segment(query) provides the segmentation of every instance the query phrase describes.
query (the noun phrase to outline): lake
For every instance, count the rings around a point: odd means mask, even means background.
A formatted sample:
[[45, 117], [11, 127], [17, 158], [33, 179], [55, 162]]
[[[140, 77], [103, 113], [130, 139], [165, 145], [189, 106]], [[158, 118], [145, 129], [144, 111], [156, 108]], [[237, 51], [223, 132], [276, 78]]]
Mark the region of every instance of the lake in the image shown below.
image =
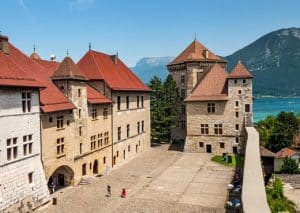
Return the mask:
[[300, 113], [300, 98], [258, 98], [260, 99], [255, 99], [253, 104], [254, 118], [253, 116], [254, 122], [258, 122], [260, 120], [265, 118], [269, 115], [277, 115], [279, 112], [284, 111], [289, 112], [293, 112], [296, 114]]

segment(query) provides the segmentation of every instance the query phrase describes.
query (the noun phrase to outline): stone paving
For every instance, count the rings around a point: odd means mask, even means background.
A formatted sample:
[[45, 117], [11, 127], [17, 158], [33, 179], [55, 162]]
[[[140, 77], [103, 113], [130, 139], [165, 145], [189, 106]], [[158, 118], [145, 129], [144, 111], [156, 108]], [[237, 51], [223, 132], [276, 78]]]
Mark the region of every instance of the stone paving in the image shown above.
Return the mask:
[[[143, 153], [136, 158], [123, 165], [121, 165], [112, 170], [110, 174], [100, 177], [98, 182], [90, 185], [73, 187], [68, 187], [51, 195], [58, 198], [57, 205], [51, 204], [37, 211], [42, 212], [51, 213], [70, 212], [74, 213], [101, 212], [138, 212], [143, 213], [166, 212], [225, 212], [224, 205], [226, 198], [227, 186], [230, 181], [233, 174], [233, 169], [228, 167], [223, 166], [210, 161], [211, 155], [207, 154], [193, 153], [185, 153], [174, 151], [169, 151], [166, 146], [153, 148]], [[110, 184], [112, 188], [112, 197], [106, 197], [106, 184]], [[120, 197], [122, 187], [127, 189], [127, 196], [125, 199]]]

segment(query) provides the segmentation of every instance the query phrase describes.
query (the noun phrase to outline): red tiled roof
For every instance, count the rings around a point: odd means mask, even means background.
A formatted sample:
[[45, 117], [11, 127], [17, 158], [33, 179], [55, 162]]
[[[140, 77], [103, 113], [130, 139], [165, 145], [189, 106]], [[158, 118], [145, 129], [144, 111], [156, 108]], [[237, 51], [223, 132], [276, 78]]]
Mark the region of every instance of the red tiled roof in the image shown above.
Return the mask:
[[44, 67], [47, 72], [47, 73], [50, 78], [53, 74], [55, 70], [56, 70], [60, 63], [55, 61], [41, 60], [43, 59], [37, 60], [39, 59], [35, 59], [33, 60], [39, 64]]
[[187, 101], [223, 101], [228, 100], [227, 92], [227, 80], [228, 74], [219, 64], [215, 64], [206, 74], [203, 78], [193, 90], [190, 96], [189, 96], [184, 100]]
[[296, 153], [295, 151], [288, 148], [284, 148], [282, 149], [276, 153], [275, 152], [275, 157], [278, 158], [292, 157], [292, 156], [296, 154]]
[[236, 65], [233, 69], [229, 76], [229, 78], [252, 78], [252, 76], [248, 70], [241, 62], [242, 61], [238, 61], [238, 63]]
[[54, 72], [52, 76], [52, 79], [56, 80], [63, 79], [82, 80], [87, 80], [83, 73], [82, 73], [78, 67], [69, 56], [68, 56], [64, 58], [64, 59], [60, 64], [56, 70]]
[[40, 60], [41, 59], [39, 55], [35, 52], [33, 52], [30, 56], [31, 59], [35, 59]]
[[38, 81], [32, 76], [26, 72], [25, 71], [22, 67], [12, 61], [10, 55], [4, 53], [0, 51], [0, 86], [7, 86], [28, 87], [43, 87], [41, 83]]
[[92, 104], [108, 104], [113, 102], [108, 98], [105, 96], [100, 92], [88, 85], [87, 88], [87, 98], [89, 103]]
[[[221, 59], [209, 50], [198, 41], [196, 40], [194, 40], [190, 45], [173, 60], [169, 65], [183, 63], [183, 62], [192, 61], [225, 61]], [[205, 51], [209, 51], [208, 52], [207, 58], [206, 55]]]
[[111, 56], [106, 54], [94, 51], [88, 51], [80, 60], [77, 65], [89, 80], [104, 80], [113, 90], [136, 91], [151, 91], [118, 57], [117, 59], [117, 63], [115, 63]]
[[260, 146], [260, 155], [263, 157], [275, 157], [275, 153], [272, 152], [266, 148], [262, 146]]
[[69, 100], [56, 86], [49, 77], [49, 74], [51, 71], [37, 63], [36, 60], [32, 60], [18, 49], [11, 44], [9, 44], [9, 48], [10, 54], [6, 56], [16, 64], [23, 68], [29, 74], [40, 82], [46, 88], [40, 91], [40, 97], [41, 107], [44, 112], [51, 112], [64, 110], [76, 108]]

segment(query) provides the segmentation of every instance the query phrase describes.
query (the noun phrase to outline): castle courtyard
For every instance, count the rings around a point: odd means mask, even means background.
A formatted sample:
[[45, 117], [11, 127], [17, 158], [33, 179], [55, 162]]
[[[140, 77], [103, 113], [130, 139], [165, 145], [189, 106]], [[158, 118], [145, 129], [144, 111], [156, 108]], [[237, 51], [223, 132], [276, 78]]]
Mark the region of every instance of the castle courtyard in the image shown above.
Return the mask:
[[[164, 212], [225, 212], [224, 205], [226, 199], [227, 187], [231, 180], [233, 173], [233, 169], [215, 163], [210, 160], [212, 155], [204, 153], [186, 153], [168, 150], [168, 146], [164, 145], [162, 146], [154, 147], [126, 163], [116, 167], [107, 175], [97, 178], [97, 181], [91, 184], [65, 188], [54, 193], [51, 196], [57, 198], [57, 205], [47, 204], [49, 205], [39, 209], [38, 212], [56, 213], [73, 212], [71, 213], [98, 212], [139, 212], [143, 213]], [[107, 184], [111, 185], [112, 197], [106, 197], [107, 190]], [[120, 197], [122, 188], [126, 188], [127, 196], [125, 199]]]

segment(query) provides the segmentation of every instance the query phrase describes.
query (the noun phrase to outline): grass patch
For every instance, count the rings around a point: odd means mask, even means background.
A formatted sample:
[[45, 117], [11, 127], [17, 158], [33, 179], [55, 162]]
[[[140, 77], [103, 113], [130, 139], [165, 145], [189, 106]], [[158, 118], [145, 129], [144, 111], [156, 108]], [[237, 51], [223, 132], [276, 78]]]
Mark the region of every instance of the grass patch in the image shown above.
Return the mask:
[[296, 212], [295, 208], [295, 204], [291, 201], [286, 198], [283, 194], [283, 185], [280, 180], [279, 178], [275, 177], [275, 180], [271, 187], [267, 187], [266, 190], [268, 203], [272, 213], [282, 212], [286, 211], [290, 213], [292, 213]]
[[232, 161], [230, 162], [227, 161], [229, 160], [225, 160], [222, 156], [216, 155], [214, 156], [213, 156], [211, 160], [217, 163], [227, 166], [231, 167], [235, 167], [237, 163], [237, 157], [235, 155], [231, 155], [232, 157]]

